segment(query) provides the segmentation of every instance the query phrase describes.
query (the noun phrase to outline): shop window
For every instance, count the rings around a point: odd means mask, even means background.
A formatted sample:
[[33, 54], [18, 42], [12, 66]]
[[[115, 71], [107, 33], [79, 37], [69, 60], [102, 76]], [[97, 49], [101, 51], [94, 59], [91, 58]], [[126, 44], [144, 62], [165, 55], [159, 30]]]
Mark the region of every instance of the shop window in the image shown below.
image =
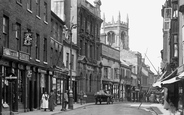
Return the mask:
[[[2, 66], [2, 76], [3, 74], [2, 79], [2, 90], [1, 88], [2, 92], [2, 100], [3, 106], [10, 106], [10, 98], [11, 94], [13, 95], [14, 95], [12, 98], [12, 100], [16, 100], [15, 99], [17, 93], [16, 92], [15, 82], [12, 82], [12, 90], [11, 88], [12, 92], [12, 93], [10, 93], [10, 82], [5, 78], [8, 76], [12, 73], [12, 71], [15, 73], [13, 74], [17, 74], [12, 70], [14, 69], [11, 68]], [[13, 103], [13, 106], [16, 106], [14, 104], [16, 103]]]
[[57, 87], [57, 104], [61, 104], [62, 100], [61, 102], [62, 98], [61, 91], [61, 80], [57, 79], [57, 85], [56, 83]]
[[22, 71], [18, 71], [18, 80], [17, 78], [18, 82], [18, 102], [24, 103], [23, 102], [23, 83], [24, 77], [22, 76], [24, 76]]

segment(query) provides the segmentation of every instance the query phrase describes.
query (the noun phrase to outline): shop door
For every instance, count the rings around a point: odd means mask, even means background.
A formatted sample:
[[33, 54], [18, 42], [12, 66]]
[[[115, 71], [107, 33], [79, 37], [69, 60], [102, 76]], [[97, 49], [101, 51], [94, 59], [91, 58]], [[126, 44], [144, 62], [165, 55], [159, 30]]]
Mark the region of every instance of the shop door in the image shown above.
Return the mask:
[[38, 102], [36, 101], [40, 99], [38, 99], [39, 97], [37, 95], [37, 82], [38, 81], [34, 80], [34, 108], [36, 109], [38, 106]]
[[29, 80], [29, 91], [28, 89], [29, 95], [28, 94], [29, 98], [29, 109], [31, 112], [32, 108], [32, 102], [33, 104], [32, 100], [33, 98], [32, 93], [33, 95], [32, 88], [32, 80]]
[[[16, 93], [17, 95], [16, 90], [16, 81], [12, 82], [10, 84], [10, 95], [12, 95], [12, 109], [13, 111], [17, 111], [16, 105], [17, 107], [16, 102]], [[11, 90], [11, 86], [12, 84], [12, 88]], [[12, 89], [12, 93], [11, 91]]]
[[74, 102], [77, 102], [77, 82], [75, 81], [73, 81], [73, 94]]
[[61, 92], [61, 80], [59, 79], [57, 79], [57, 104], [60, 105], [62, 101], [61, 102], [62, 97]]

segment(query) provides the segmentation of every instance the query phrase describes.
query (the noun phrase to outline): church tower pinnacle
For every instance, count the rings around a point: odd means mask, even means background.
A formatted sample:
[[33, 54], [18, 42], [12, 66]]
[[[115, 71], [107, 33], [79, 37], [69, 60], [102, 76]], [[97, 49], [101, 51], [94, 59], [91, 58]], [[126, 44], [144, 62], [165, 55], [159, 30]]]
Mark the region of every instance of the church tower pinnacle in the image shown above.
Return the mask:
[[118, 23], [121, 23], [121, 15], [119, 10], [118, 21]]

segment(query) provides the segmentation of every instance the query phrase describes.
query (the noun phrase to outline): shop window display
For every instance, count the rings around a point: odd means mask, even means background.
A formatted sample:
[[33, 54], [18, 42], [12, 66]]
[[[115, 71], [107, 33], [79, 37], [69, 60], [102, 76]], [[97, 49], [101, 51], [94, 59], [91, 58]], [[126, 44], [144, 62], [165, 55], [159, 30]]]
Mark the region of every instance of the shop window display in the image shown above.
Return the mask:
[[[16, 92], [15, 94], [16, 90], [16, 86], [15, 88], [16, 82], [12, 82], [12, 88], [13, 86], [12, 91], [12, 92], [11, 94], [10, 91], [11, 91], [10, 86], [10, 82], [5, 78], [7, 77], [11, 74], [18, 74], [14, 72], [16, 71], [15, 70], [8, 67], [6, 67], [2, 66], [2, 104], [3, 108], [8, 108], [10, 105], [10, 97], [12, 93], [12, 98], [13, 100], [12, 99], [13, 108], [15, 104]], [[15, 108], [12, 109], [15, 110]]]

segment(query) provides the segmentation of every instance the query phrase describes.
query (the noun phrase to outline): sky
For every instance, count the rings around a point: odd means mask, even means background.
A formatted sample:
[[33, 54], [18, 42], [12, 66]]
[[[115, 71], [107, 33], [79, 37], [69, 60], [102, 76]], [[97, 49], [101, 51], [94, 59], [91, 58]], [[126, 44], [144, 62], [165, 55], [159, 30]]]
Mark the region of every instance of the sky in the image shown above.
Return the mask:
[[[112, 20], [112, 16], [113, 16], [115, 21], [116, 21], [119, 13], [120, 12], [122, 21], [126, 22], [127, 14], [129, 18], [129, 44], [130, 50], [135, 51], [137, 51], [141, 53], [143, 58], [145, 58], [145, 63], [150, 66], [151, 69], [156, 75], [157, 71], [160, 71], [161, 55], [160, 51], [163, 49], [163, 34], [162, 30], [163, 26], [163, 19], [161, 15], [161, 12], [162, 6], [166, 0], [101, 0], [102, 3], [101, 8], [101, 18], [103, 18], [103, 13], [105, 14], [106, 22], [110, 22]], [[93, 5], [94, 1], [95, 0], [86, 0], [89, 2]]]

